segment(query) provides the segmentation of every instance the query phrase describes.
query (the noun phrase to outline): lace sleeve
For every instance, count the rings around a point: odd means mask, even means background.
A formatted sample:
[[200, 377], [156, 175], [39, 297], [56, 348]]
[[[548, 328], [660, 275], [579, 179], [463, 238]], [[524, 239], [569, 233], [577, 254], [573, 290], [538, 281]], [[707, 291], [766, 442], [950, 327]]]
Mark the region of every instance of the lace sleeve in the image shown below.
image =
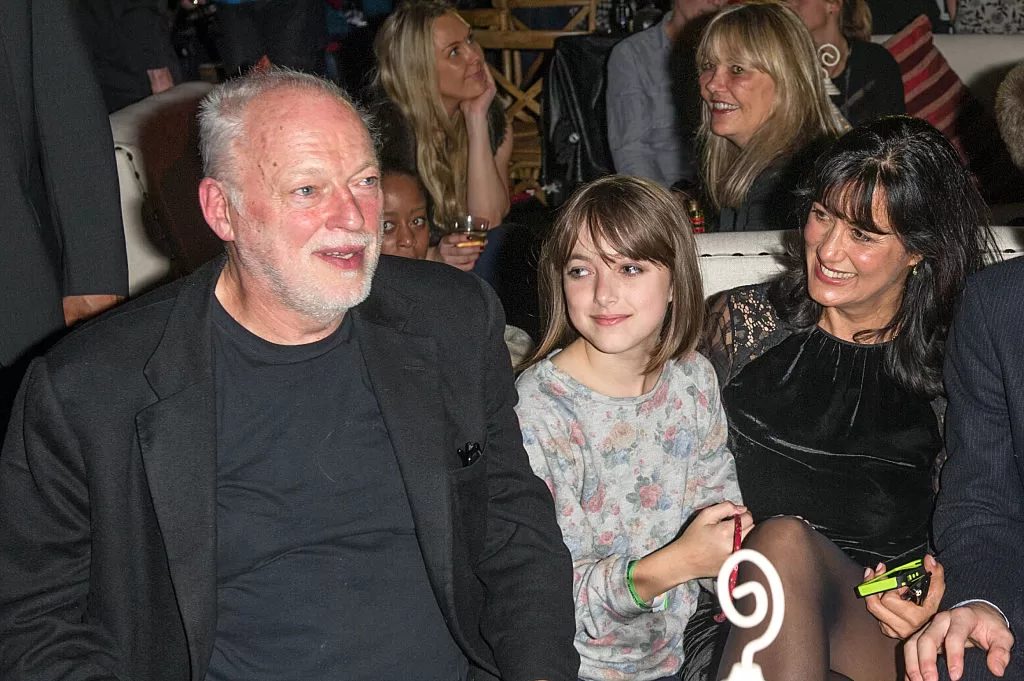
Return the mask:
[[712, 362], [722, 388], [752, 360], [762, 355], [787, 337], [790, 333], [779, 317], [768, 296], [768, 283], [736, 288], [713, 296], [708, 303], [708, 314], [699, 350]]
[[731, 373], [734, 355], [731, 311], [729, 301], [729, 292], [722, 292], [711, 297], [708, 301], [704, 328], [698, 346], [698, 351], [710, 361], [717, 375], [719, 386], [724, 386]]

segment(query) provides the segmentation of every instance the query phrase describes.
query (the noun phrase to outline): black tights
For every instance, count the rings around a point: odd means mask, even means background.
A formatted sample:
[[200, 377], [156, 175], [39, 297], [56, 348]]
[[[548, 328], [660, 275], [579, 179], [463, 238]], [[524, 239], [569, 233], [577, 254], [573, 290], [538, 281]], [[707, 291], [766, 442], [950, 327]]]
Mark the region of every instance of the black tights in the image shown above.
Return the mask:
[[[769, 647], [755, 654], [754, 661], [762, 667], [764, 678], [791, 681], [893, 681], [897, 678], [896, 641], [883, 635], [875, 619], [856, 596], [853, 588], [862, 581], [863, 570], [830, 541], [797, 518], [777, 517], [758, 524], [745, 540], [744, 545], [765, 555], [779, 572], [785, 595], [785, 613], [781, 632]], [[739, 661], [744, 644], [762, 634], [772, 616], [770, 607], [764, 623], [751, 629], [731, 628], [717, 679], [727, 677], [734, 663]], [[749, 563], [742, 563], [739, 583], [755, 579], [768, 588], [760, 570]], [[749, 614], [753, 609], [753, 598], [745, 598], [736, 604], [741, 613]]]

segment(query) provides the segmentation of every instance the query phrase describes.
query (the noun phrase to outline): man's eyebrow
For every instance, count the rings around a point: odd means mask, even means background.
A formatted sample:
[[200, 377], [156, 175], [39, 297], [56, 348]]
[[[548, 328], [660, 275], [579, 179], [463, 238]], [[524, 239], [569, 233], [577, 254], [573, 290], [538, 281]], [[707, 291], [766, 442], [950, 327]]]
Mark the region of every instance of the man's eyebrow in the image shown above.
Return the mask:
[[369, 169], [376, 170], [378, 175], [380, 175], [379, 162], [375, 159], [366, 162], [362, 165], [357, 168], [353, 173], [353, 175], [357, 175], [364, 172]]

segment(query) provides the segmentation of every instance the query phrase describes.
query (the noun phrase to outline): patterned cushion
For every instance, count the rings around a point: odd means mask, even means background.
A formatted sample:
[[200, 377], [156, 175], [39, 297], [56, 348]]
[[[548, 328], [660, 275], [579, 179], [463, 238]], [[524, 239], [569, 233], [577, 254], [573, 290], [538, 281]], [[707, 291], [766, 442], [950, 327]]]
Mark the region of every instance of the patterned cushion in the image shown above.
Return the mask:
[[990, 205], [1019, 201], [1024, 192], [1024, 175], [1012, 162], [999, 134], [993, 117], [970, 92], [933, 43], [931, 24], [927, 16], [921, 15], [908, 26], [885, 41], [884, 45], [897, 60], [903, 80], [907, 113], [928, 121], [943, 133], [953, 144], [966, 164], [977, 178], [980, 191]]
[[957, 120], [965, 97], [969, 96], [962, 82], [933, 43], [931, 24], [927, 16], [922, 14], [905, 28], [888, 39], [884, 44], [896, 60], [902, 74], [908, 115], [925, 119], [946, 135], [963, 154], [958, 137]]

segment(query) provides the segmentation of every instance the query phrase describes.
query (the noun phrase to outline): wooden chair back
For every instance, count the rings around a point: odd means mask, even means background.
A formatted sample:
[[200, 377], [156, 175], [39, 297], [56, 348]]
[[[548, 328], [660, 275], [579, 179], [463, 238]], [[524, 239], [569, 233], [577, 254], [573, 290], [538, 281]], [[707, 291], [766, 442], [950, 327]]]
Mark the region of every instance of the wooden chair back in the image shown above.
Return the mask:
[[[473, 37], [482, 48], [500, 53], [500, 67], [489, 61], [489, 66], [513, 128], [513, 147], [510, 171], [514, 194], [527, 189], [539, 190], [541, 159], [541, 98], [544, 86], [542, 72], [545, 56], [553, 50], [555, 38], [568, 35], [584, 35], [596, 29], [596, 0], [494, 0], [494, 8], [459, 11], [460, 15], [474, 28]], [[523, 8], [553, 8], [558, 7], [577, 8], [564, 26], [555, 30], [533, 30], [514, 15], [512, 10]], [[533, 62], [523, 71], [523, 52], [534, 53]]]

